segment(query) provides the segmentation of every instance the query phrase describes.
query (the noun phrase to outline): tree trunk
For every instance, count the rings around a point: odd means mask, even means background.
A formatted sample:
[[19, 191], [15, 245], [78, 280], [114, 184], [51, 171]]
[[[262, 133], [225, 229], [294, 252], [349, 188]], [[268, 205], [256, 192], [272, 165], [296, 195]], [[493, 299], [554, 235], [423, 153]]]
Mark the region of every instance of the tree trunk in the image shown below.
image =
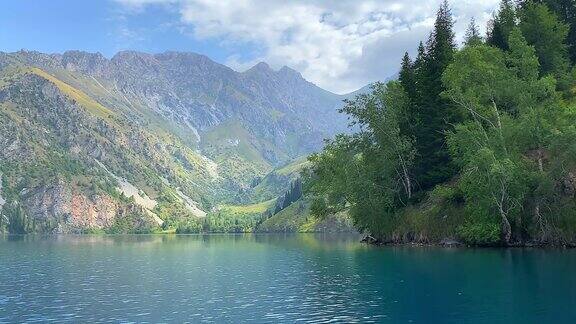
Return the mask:
[[507, 245], [509, 244], [511, 237], [511, 226], [509, 222], [505, 208], [506, 189], [504, 182], [501, 182], [501, 186], [500, 197], [496, 202], [497, 206], [501, 216], [501, 229], [502, 241]]
[[493, 108], [495, 115], [496, 119], [497, 127], [499, 134], [501, 142], [502, 147], [505, 153], [508, 154], [507, 148], [503, 134], [502, 125], [500, 115], [496, 104], [493, 98], [492, 100]]
[[411, 181], [406, 164], [401, 154], [397, 153], [400, 161], [404, 180], [404, 183], [408, 199], [411, 199], [412, 193], [411, 185], [412, 187]]
[[408, 200], [409, 199], [411, 199], [412, 193], [412, 191], [411, 186], [412, 186], [410, 178], [407, 172], [406, 168], [403, 168], [404, 175], [406, 183], [407, 191]]
[[[546, 231], [545, 227], [544, 220], [541, 214], [541, 197], [536, 197], [536, 205], [534, 211], [534, 215], [535, 221], [538, 225], [540, 229], [540, 239], [541, 241], [545, 240], [546, 236]], [[543, 161], [543, 154], [542, 149], [539, 148], [537, 151], [537, 159], [539, 171], [542, 176], [544, 174]]]
[[543, 163], [543, 154], [542, 149], [538, 149], [537, 152], [537, 157], [539, 170], [542, 174], [544, 172]]
[[502, 218], [501, 223], [502, 239], [505, 244], [508, 245], [510, 241], [511, 237], [511, 226], [504, 212], [501, 209], [501, 216]]

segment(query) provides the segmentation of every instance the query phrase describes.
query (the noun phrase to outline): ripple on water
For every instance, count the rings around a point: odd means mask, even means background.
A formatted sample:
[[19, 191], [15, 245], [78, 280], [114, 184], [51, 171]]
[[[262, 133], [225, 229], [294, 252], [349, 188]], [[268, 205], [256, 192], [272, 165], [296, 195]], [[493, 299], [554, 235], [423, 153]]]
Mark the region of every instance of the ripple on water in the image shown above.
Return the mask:
[[350, 239], [330, 240], [308, 236], [303, 240], [297, 237], [211, 237], [193, 236], [158, 239], [154, 237], [46, 238], [13, 241], [0, 239], [0, 322], [84, 322], [101, 321], [124, 322], [252, 322], [367, 323], [388, 320], [392, 322], [429, 322], [432, 318], [442, 322], [482, 321], [496, 322], [506, 313], [508, 322], [525, 322], [533, 319], [542, 322], [562, 316], [576, 316], [572, 302], [576, 300], [576, 281], [564, 271], [576, 267], [575, 251], [547, 254], [512, 251], [512, 258], [496, 250], [447, 252], [440, 250], [376, 249], [353, 243]]

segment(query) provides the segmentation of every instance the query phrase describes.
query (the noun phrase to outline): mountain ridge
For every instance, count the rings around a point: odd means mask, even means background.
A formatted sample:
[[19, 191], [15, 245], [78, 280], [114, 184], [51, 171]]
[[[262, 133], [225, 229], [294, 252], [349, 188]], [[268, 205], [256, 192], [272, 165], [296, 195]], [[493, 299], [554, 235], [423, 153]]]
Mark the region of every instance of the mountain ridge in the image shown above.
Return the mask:
[[19, 230], [25, 232], [140, 231], [157, 226], [170, 227], [188, 217], [201, 217], [221, 203], [249, 203], [254, 179], [263, 177], [276, 167], [321, 148], [323, 140], [346, 128], [347, 118], [337, 112], [343, 97], [324, 90], [305, 80], [300, 73], [287, 67], [274, 71], [265, 63], [256, 65], [251, 71], [237, 72], [202, 55], [188, 52], [170, 52], [151, 54], [133, 51], [122, 51], [108, 59], [99, 53], [69, 51], [59, 54], [22, 51], [10, 53], [0, 52], [0, 106], [0, 168], [4, 205], [0, 211], [0, 229], [7, 224], [20, 224]]

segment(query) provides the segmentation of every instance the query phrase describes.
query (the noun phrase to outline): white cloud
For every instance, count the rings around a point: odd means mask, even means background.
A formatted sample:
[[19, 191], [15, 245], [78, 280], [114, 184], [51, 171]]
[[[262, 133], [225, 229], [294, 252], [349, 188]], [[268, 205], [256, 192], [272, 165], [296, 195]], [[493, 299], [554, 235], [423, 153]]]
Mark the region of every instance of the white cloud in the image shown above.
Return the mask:
[[[200, 39], [217, 39], [227, 43], [243, 43], [256, 44], [262, 50], [257, 57], [246, 59], [239, 55], [230, 56], [227, 62], [232, 68], [243, 69], [258, 61], [265, 61], [274, 67], [287, 65], [301, 72], [305, 78], [331, 91], [342, 93], [354, 90], [370, 82], [390, 76], [396, 72], [403, 52], [407, 50], [413, 54], [419, 40], [425, 40], [432, 26], [435, 14], [441, 0], [416, 0], [412, 1], [390, 0], [295, 0], [291, 1], [273, 0], [116, 0], [128, 8], [140, 10], [150, 4], [163, 4], [175, 7], [180, 13], [180, 23], [191, 27], [193, 37]], [[482, 28], [494, 9], [498, 6], [499, 0], [459, 0], [452, 3], [453, 13], [456, 19], [455, 30], [460, 41], [470, 18], [474, 17]]]

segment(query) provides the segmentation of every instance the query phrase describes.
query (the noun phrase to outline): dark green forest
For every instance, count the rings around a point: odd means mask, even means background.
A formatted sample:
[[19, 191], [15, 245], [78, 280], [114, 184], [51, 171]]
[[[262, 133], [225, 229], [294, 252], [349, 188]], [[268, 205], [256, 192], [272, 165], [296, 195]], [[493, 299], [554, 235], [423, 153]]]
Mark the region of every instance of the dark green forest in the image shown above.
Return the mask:
[[433, 243], [445, 238], [457, 239], [471, 245], [567, 244], [576, 240], [576, 7], [573, 0], [518, 1], [504, 0], [488, 25], [486, 35], [481, 35], [475, 22], [471, 21], [463, 44], [457, 44], [453, 28], [454, 19], [447, 1], [438, 10], [433, 30], [426, 42], [419, 44], [416, 57], [403, 56], [398, 80], [374, 84], [371, 93], [358, 95], [341, 109], [350, 117], [351, 127], [361, 130], [352, 134], [342, 134], [327, 142], [323, 151], [309, 157], [312, 166], [304, 173], [304, 191], [313, 201], [311, 211], [319, 217], [346, 210], [359, 230], [369, 233], [380, 242], [410, 242]]

